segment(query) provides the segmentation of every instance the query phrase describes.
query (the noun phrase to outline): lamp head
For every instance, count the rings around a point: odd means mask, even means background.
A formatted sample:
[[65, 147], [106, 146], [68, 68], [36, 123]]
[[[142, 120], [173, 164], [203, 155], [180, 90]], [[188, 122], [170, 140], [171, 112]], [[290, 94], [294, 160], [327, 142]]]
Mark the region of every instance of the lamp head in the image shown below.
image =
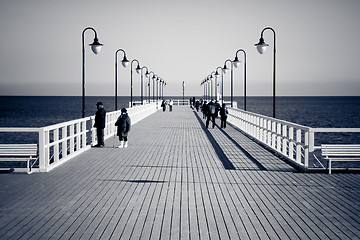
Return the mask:
[[240, 66], [241, 60], [240, 62], [237, 56], [236, 56], [233, 62], [233, 63], [236, 68]]
[[121, 60], [123, 67], [127, 67], [129, 63], [128, 58], [127, 60], [126, 56], [124, 56], [122, 62]]
[[259, 43], [255, 44], [255, 46], [256, 46], [259, 53], [262, 54], [264, 53], [269, 45], [265, 43], [263, 38], [262, 37], [259, 39]]
[[150, 73], [149, 74], [148, 69], [145, 74], [146, 77], [149, 77]]
[[91, 48], [93, 52], [93, 53], [98, 54], [100, 52], [103, 45], [104, 44], [99, 43], [98, 38], [94, 38], [94, 42], [91, 44], [88, 45], [91, 47]]
[[226, 74], [229, 69], [227, 67], [225, 63], [224, 65], [223, 69], [223, 73], [225, 73]]
[[136, 71], [139, 75], [141, 72], [141, 68], [139, 64], [138, 64], [135, 70], [136, 70]]
[[219, 74], [217, 70], [216, 69], [215, 76], [218, 76]]

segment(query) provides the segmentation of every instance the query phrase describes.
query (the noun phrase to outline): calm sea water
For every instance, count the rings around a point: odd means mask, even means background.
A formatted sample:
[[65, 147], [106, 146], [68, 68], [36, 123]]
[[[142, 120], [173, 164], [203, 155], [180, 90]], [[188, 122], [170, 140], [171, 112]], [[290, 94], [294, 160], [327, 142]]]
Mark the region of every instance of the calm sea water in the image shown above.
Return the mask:
[[[360, 128], [360, 97], [277, 97], [276, 108], [276, 117], [281, 119], [311, 127], [332, 128]], [[40, 127], [76, 119], [81, 118], [82, 114], [82, 97], [75, 96], [53, 96], [49, 97], [43, 96], [0, 96], [0, 127]], [[268, 116], [272, 116], [272, 97], [247, 97], [247, 110], [253, 112]], [[94, 115], [96, 111], [96, 102], [102, 101], [106, 110], [112, 112], [115, 108], [114, 97], [95, 97], [91, 96], [86, 98], [86, 116]], [[360, 134], [355, 134], [344, 133], [340, 134], [316, 134], [323, 142], [360, 143]], [[130, 97], [118, 97], [118, 109], [128, 106]], [[238, 108], [243, 109], [243, 97], [234, 97], [234, 101], [238, 101]], [[7, 140], [0, 136], [0, 144]], [[19, 142], [22, 138], [18, 136], [15, 140]], [[134, 97], [134, 100], [139, 100], [139, 97]], [[174, 99], [182, 97], [170, 97]]]

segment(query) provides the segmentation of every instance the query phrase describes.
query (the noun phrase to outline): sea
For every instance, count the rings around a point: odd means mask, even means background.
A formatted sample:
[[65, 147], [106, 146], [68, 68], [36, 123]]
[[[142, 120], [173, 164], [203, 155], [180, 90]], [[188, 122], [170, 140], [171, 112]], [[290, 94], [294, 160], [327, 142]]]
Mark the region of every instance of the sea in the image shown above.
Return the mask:
[[[328, 96], [284, 97], [280, 96], [276, 98], [276, 118], [288, 121], [309, 127], [322, 128], [360, 128], [360, 96]], [[0, 127], [42, 127], [71, 120], [82, 118], [82, 96], [0, 96]], [[265, 97], [251, 96], [247, 98], [247, 111], [248, 111], [272, 117], [273, 106], [272, 97]], [[321, 140], [321, 143], [355, 143], [360, 144], [360, 133], [316, 133], [316, 141]], [[96, 103], [101, 101], [108, 112], [115, 110], [115, 98], [110, 96], [87, 96], [85, 102], [85, 116], [91, 116], [95, 114], [96, 110]], [[18, 136], [8, 140], [8, 135], [0, 132], [0, 143], [16, 143], [21, 142], [24, 138]], [[118, 99], [118, 109], [129, 106], [130, 97], [121, 95]], [[236, 101], [239, 109], [243, 109], [244, 100], [243, 97], [234, 97], [233, 100]], [[182, 96], [166, 96], [165, 99], [182, 99]], [[133, 100], [140, 100], [140, 97], [133, 97]], [[195, 96], [198, 100], [202, 97]], [[230, 97], [223, 100], [229, 101]], [[192, 95], [184, 98], [189, 99]]]

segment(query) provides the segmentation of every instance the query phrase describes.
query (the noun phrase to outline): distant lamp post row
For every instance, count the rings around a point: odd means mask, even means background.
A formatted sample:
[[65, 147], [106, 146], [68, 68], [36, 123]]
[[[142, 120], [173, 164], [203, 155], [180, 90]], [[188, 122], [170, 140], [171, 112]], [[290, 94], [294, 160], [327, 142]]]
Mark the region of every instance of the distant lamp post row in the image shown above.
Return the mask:
[[[229, 70], [227, 67], [227, 62], [231, 62], [231, 107], [233, 107], [233, 70], [232, 66], [234, 65], [236, 68], [240, 66], [241, 62], [238, 57], [238, 52], [243, 52], [244, 56], [244, 109], [246, 112], [247, 101], [246, 103], [247, 97], [247, 90], [246, 92], [247, 87], [246, 58], [246, 53], [244, 49], [240, 49], [236, 51], [235, 59], [232, 61], [229, 59], [226, 60], [223, 68], [219, 67], [216, 69], [215, 76], [217, 77], [219, 74], [218, 69], [220, 68], [225, 74]], [[276, 106], [275, 102], [276, 96], [276, 87], [275, 83], [276, 83], [275, 79], [276, 75], [276, 35], [275, 30], [269, 27], [267, 27], [262, 30], [260, 40], [259, 38], [259, 43], [255, 44], [259, 53], [262, 54], [264, 53], [269, 45], [265, 43], [263, 36], [264, 30], [272, 30], [274, 37], [274, 43], [273, 64], [273, 118], [277, 117], [276, 116]], [[204, 88], [204, 98], [206, 99], [208, 95], [206, 88], [208, 81], [212, 79], [212, 73], [210, 77], [208, 77], [200, 83]], [[223, 99], [224, 94], [223, 93], [223, 75], [222, 73], [221, 89], [222, 103], [224, 102]]]
[[91, 47], [91, 48], [94, 54], [98, 54], [100, 51], [103, 45], [104, 44], [99, 43], [95, 29], [91, 27], [88, 27], [84, 29], [82, 33], [82, 118], [86, 117], [85, 116], [85, 42], [85, 37], [84, 35], [87, 30], [91, 30], [95, 33], [95, 37], [93, 43], [88, 45]]

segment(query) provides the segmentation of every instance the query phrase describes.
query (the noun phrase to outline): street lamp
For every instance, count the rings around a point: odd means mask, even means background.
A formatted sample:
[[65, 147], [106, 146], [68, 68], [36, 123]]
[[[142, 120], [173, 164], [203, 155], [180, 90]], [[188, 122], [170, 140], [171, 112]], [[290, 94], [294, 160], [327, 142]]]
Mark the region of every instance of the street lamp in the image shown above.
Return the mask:
[[233, 107], [233, 65], [231, 60], [229, 59], [228, 59], [224, 62], [223, 73], [228, 73], [226, 72], [230, 69], [228, 69], [226, 64], [228, 63], [226, 62], [231, 62], [231, 107]]
[[276, 64], [276, 34], [274, 30], [270, 27], [267, 27], [262, 30], [260, 40], [259, 38], [259, 43], [255, 44], [259, 53], [262, 54], [264, 53], [269, 45], [265, 43], [263, 38], [263, 34], [265, 30], [270, 30], [273, 32], [274, 38], [274, 45], [273, 50], [274, 48], [273, 55], [273, 118], [275, 118], [275, 97], [276, 95], [275, 88], [276, 90], [275, 86], [276, 80], [275, 82]]
[[132, 65], [135, 60], [137, 63], [136, 72], [139, 74], [141, 71], [140, 64], [139, 66], [139, 61], [137, 59], [133, 59], [131, 62], [131, 109], [133, 106], [133, 82], [132, 77], [133, 73], [132, 75], [133, 69], [132, 71], [133, 67]]
[[150, 72], [149, 74], [148, 69], [145, 74], [146, 77], [148, 77], [148, 83], [147, 84], [149, 93], [148, 91], [148, 101], [150, 104], [150, 73], [154, 73], [152, 72]]
[[157, 77], [156, 80], [156, 88], [157, 102], [159, 99], [159, 85], [160, 77]]
[[222, 104], [224, 103], [223, 96], [223, 68], [221, 67], [217, 67], [216, 69], [215, 76], [218, 76], [219, 74], [218, 69], [220, 68], [222, 78], [221, 79], [221, 94]]
[[146, 74], [150, 74], [148, 72], [148, 68], [145, 66], [143, 66], [140, 71], [141, 73], [141, 105], [143, 105], [143, 74], [142, 70], [146, 68], [146, 70], [147, 70], [145, 74], [147, 76]]
[[99, 43], [95, 29], [91, 27], [88, 27], [84, 29], [82, 33], [82, 69], [82, 118], [86, 117], [85, 116], [85, 49], [84, 45], [85, 37], [84, 38], [85, 31], [90, 30], [91, 30], [95, 33], [95, 37], [93, 43], [88, 45], [91, 47], [91, 48], [94, 54], [98, 54], [100, 51], [103, 45], [104, 44]]
[[183, 106], [185, 104], [184, 99], [185, 83], [183, 80], [182, 84], [183, 96]]
[[118, 84], [117, 75], [118, 75], [117, 72], [117, 67], [118, 69], [117, 64], [118, 66], [117, 59], [118, 59], [117, 55], [119, 51], [122, 51], [124, 55], [122, 60], [121, 62], [123, 66], [123, 67], [127, 67], [129, 63], [128, 59], [126, 57], [126, 52], [122, 49], [118, 49], [115, 53], [115, 111], [117, 111], [117, 100], [118, 96], [117, 98], [118, 89], [117, 82]]
[[243, 52], [244, 56], [244, 109], [246, 112], [246, 96], [247, 98], [246, 92], [246, 88], [247, 84], [246, 79], [247, 76], [246, 71], [246, 54], [245, 50], [241, 49], [237, 50], [235, 58], [233, 62], [233, 63], [236, 68], [240, 65], [241, 61], [239, 61], [238, 56], [238, 52]]
[[[213, 74], [217, 73], [214, 71], [213, 72], [212, 71], [210, 75], [211, 85], [211, 98], [214, 99], [214, 94], [213, 85], [212, 81], [214, 77], [213, 78]], [[216, 79], [215, 77], [215, 82], [214, 86], [216, 86], [216, 83], [217, 85]], [[215, 88], [215, 96], [216, 94], [216, 87]]]

